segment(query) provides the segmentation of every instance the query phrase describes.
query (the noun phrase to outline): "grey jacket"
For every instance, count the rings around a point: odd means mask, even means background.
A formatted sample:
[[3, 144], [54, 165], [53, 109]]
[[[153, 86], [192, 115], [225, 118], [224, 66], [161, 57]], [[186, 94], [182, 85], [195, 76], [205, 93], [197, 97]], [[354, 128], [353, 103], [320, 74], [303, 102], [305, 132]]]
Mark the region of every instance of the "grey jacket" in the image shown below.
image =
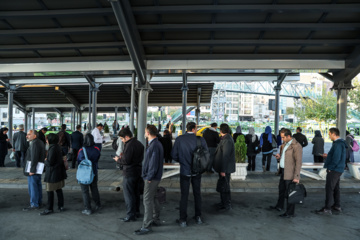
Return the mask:
[[216, 150], [214, 160], [213, 166], [215, 171], [219, 173], [222, 172], [227, 173], [231, 173], [235, 172], [235, 150], [234, 143], [233, 139], [230, 134], [226, 134], [220, 142]]
[[323, 154], [324, 152], [324, 139], [321, 137], [314, 137], [312, 140], [313, 147], [312, 154], [315, 156], [319, 156]]
[[13, 137], [13, 146], [15, 150], [15, 151], [19, 151], [26, 152], [29, 146], [29, 145], [26, 138], [26, 133], [23, 131], [18, 131], [20, 132], [16, 132]]
[[[39, 139], [37, 138], [33, 140], [32, 140], [29, 147], [28, 151], [26, 152], [25, 161], [30, 161], [31, 163], [30, 173], [36, 173], [36, 169], [38, 162], [44, 162], [45, 158], [45, 146], [43, 142]], [[29, 176], [29, 173], [26, 173], [25, 170], [26, 165], [25, 163], [24, 170], [24, 174], [25, 176]]]

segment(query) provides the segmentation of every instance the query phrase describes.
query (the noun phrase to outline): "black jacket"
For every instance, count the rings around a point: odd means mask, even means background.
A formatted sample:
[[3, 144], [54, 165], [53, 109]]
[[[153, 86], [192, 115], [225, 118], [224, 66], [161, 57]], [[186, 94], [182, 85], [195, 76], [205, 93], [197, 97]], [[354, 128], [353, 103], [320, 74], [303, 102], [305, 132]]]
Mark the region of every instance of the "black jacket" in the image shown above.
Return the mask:
[[45, 173], [44, 182], [52, 183], [56, 183], [65, 179], [66, 179], [66, 172], [64, 162], [62, 156], [62, 152], [61, 147], [57, 144], [51, 144], [49, 147], [47, 156], [47, 160], [45, 162]]
[[[44, 162], [45, 158], [45, 146], [43, 142], [40, 139], [36, 138], [30, 142], [30, 145], [26, 153], [25, 160], [27, 163], [27, 161], [31, 161], [31, 165], [30, 172], [32, 173], [36, 173], [36, 169], [38, 162]], [[25, 176], [29, 176], [29, 173], [26, 173], [25, 170], [26, 164], [25, 165], [24, 170], [24, 174]]]
[[242, 133], [234, 133], [233, 135], [233, 139], [234, 143], [236, 143], [237, 137], [241, 135], [244, 135], [244, 137], [246, 136]]
[[135, 138], [131, 138], [131, 139], [126, 142], [125, 141], [123, 153], [122, 157], [117, 161], [122, 165], [123, 165], [123, 175], [126, 177], [137, 177], [141, 176], [142, 164], [142, 163], [144, 156], [144, 148], [143, 144], [136, 139]]
[[78, 131], [76, 131], [71, 134], [71, 147], [74, 149], [78, 150], [83, 147], [84, 138], [82, 133]]
[[167, 159], [171, 159], [172, 143], [171, 135], [164, 135], [163, 137], [159, 138], [159, 140], [161, 143], [163, 147], [164, 153], [164, 158]]
[[214, 160], [213, 166], [215, 171], [219, 173], [222, 172], [227, 173], [231, 173], [235, 172], [235, 151], [234, 142], [230, 134], [226, 134], [220, 142], [216, 150]]
[[46, 139], [44, 133], [40, 130], [38, 131], [39, 137], [38, 137], [45, 145], [46, 143]]
[[[268, 134], [264, 133], [263, 134], [263, 144], [261, 150], [264, 154], [264, 152], [269, 152], [273, 150], [272, 143], [269, 142], [268, 138]], [[272, 134], [272, 141], [276, 141], [276, 138], [274, 134]]]
[[205, 130], [203, 134], [203, 138], [204, 138], [207, 144], [208, 148], [216, 148], [218, 145], [220, 141], [219, 133], [209, 128]]
[[144, 165], [142, 171], [142, 178], [145, 180], [150, 181], [155, 180], [160, 181], [162, 176], [163, 170], [163, 165], [164, 153], [162, 145], [159, 141], [157, 137], [150, 142], [150, 143], [146, 150], [146, 156], [144, 161]]
[[245, 142], [247, 145], [247, 156], [253, 156], [257, 154], [258, 153], [256, 149], [257, 146], [259, 149], [259, 145], [260, 143], [257, 135], [256, 134], [256, 139], [253, 143], [252, 140], [252, 136], [251, 134], [247, 134], [245, 137]]
[[301, 146], [304, 147], [308, 145], [308, 142], [306, 136], [301, 133], [297, 133], [293, 135], [293, 139], [294, 137], [298, 143], [300, 143]]

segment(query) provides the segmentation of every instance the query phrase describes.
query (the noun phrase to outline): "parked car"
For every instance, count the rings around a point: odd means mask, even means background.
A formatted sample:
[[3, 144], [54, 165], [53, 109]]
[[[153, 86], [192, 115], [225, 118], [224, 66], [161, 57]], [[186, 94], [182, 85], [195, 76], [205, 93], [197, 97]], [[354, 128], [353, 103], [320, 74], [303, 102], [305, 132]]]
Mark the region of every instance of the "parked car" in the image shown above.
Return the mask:
[[[55, 134], [59, 132], [61, 130], [61, 126], [48, 126], [46, 127], [48, 130], [45, 135], [47, 135], [51, 133], [55, 133]], [[71, 129], [67, 128], [66, 131], [67, 133], [72, 134], [72, 133]]]

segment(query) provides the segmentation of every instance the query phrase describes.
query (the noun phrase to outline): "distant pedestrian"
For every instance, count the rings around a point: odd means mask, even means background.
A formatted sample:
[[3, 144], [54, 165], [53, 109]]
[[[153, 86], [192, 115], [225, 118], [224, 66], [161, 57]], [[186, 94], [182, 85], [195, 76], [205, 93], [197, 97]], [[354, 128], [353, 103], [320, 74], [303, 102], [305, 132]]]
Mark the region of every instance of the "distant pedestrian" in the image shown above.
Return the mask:
[[166, 126], [166, 129], [170, 131], [171, 131], [170, 126], [171, 128], [171, 121], [169, 121]]
[[277, 148], [279, 148], [282, 144], [281, 131], [285, 128], [281, 128], [278, 135], [277, 136]]
[[[212, 166], [212, 164], [214, 161], [215, 154], [217, 147], [220, 142], [220, 138], [219, 134], [216, 129], [217, 129], [217, 123], [212, 123], [209, 128], [204, 131], [203, 136], [207, 144], [209, 151], [210, 155], [210, 159], [211, 163], [210, 166]], [[207, 171], [213, 173], [212, 169], [208, 169]]]
[[9, 139], [7, 134], [8, 130], [9, 129], [5, 127], [0, 129], [0, 167], [5, 167], [5, 157], [7, 156], [8, 152], [8, 148], [10, 139]]
[[347, 131], [346, 132], [346, 138], [345, 140], [348, 146], [347, 150], [346, 159], [346, 163], [350, 162], [354, 162], [354, 150], [353, 152], [352, 148], [354, 144], [353, 142], [354, 140], [354, 136], [349, 133], [351, 132]]
[[255, 171], [256, 167], [256, 156], [258, 152], [260, 143], [258, 137], [255, 133], [255, 131], [253, 127], [249, 127], [249, 135], [248, 133], [245, 137], [245, 142], [247, 145], [247, 149], [248, 165], [247, 170], [250, 171]]
[[318, 214], [325, 215], [332, 215], [332, 211], [338, 212], [342, 212], [341, 204], [340, 199], [340, 177], [344, 171], [346, 160], [346, 150], [348, 146], [345, 140], [341, 139], [339, 129], [335, 128], [329, 128], [329, 136], [333, 143], [331, 148], [328, 154], [324, 153], [323, 156], [326, 160], [324, 166], [327, 170], [325, 190], [326, 192], [325, 206], [321, 209], [315, 212]]
[[95, 146], [97, 146], [100, 150], [101, 152], [102, 148], [102, 145], [104, 141], [104, 137], [102, 136], [101, 131], [103, 130], [103, 126], [100, 122], [99, 124], [97, 124], [96, 128], [93, 129], [91, 133], [92, 134], [94, 138]]
[[83, 147], [79, 150], [78, 159], [77, 157], [78, 164], [85, 159], [85, 155], [83, 149], [85, 148], [88, 158], [92, 163], [92, 169], [95, 176], [91, 184], [87, 185], [83, 184], [80, 184], [82, 192], [83, 200], [85, 209], [81, 213], [85, 215], [90, 215], [93, 211], [91, 205], [91, 201], [89, 192], [89, 188], [91, 191], [92, 199], [95, 203], [95, 211], [100, 210], [101, 208], [101, 204], [100, 197], [98, 189], [98, 163], [100, 156], [100, 150], [95, 144], [93, 135], [89, 133], [85, 135]]
[[29, 142], [28, 144], [26, 137], [26, 133], [24, 131], [24, 126], [25, 125], [21, 124], [19, 126], [19, 131], [14, 134], [13, 139], [13, 152], [15, 152], [16, 166], [17, 167], [24, 167], [25, 165], [25, 158], [26, 152], [29, 146]]
[[71, 135], [71, 139], [72, 157], [72, 168], [75, 168], [77, 160], [77, 156], [79, 151], [82, 147], [84, 142], [84, 137], [82, 133], [81, 132], [81, 125], [77, 125], [76, 127], [76, 131], [74, 131]]
[[276, 141], [275, 135], [272, 134], [272, 130], [270, 126], [268, 126], [265, 128], [265, 132], [261, 134], [260, 141], [260, 145], [263, 156], [262, 157], [262, 164], [263, 172], [268, 171], [270, 171], [271, 161], [272, 156], [273, 154], [274, 148], [272, 145], [273, 141]]
[[164, 153], [165, 164], [166, 163], [171, 163], [172, 161], [171, 155], [172, 147], [172, 140], [171, 135], [169, 131], [170, 130], [164, 130], [163, 135], [164, 136], [159, 139], [163, 147]]
[[302, 128], [301, 127], [297, 127], [296, 131], [297, 133], [293, 135], [293, 139], [294, 137], [297, 141], [303, 148], [307, 146], [308, 145], [308, 141], [306, 136], [305, 135], [300, 132], [302, 132]]
[[44, 128], [41, 128], [39, 132], [38, 130], [39, 135], [39, 139], [46, 145], [46, 139], [45, 134], [46, 134], [48, 130], [45, 126]]
[[237, 126], [236, 131], [233, 135], [233, 139], [234, 143], [236, 143], [237, 137], [241, 135], [243, 135], [245, 138], [245, 136], [242, 132], [241, 126]]
[[[314, 157], [314, 163], [323, 163], [323, 157], [322, 157], [324, 153], [324, 140], [321, 134], [321, 131], [316, 129], [314, 138], [312, 140], [313, 148], [312, 153]], [[318, 169], [313, 169], [316, 170]]]
[[62, 150], [63, 161], [64, 159], [64, 162], [66, 158], [71, 146], [70, 144], [71, 140], [71, 138], [70, 134], [66, 132], [66, 124], [62, 124], [60, 133], [59, 131], [58, 133], [59, 139], [59, 144]]
[[47, 143], [49, 146], [45, 163], [46, 169], [45, 173], [44, 182], [46, 182], [46, 188], [48, 200], [47, 207], [44, 211], [39, 214], [42, 215], [47, 215], [53, 213], [54, 197], [54, 191], [56, 191], [58, 202], [58, 209], [60, 212], [64, 211], [64, 198], [62, 189], [65, 185], [66, 173], [64, 162], [62, 158], [62, 151], [60, 146], [58, 145], [59, 139], [58, 134], [50, 133], [47, 137]]
[[115, 135], [118, 129], [119, 131], [119, 125], [115, 119], [112, 125], [113, 131]]

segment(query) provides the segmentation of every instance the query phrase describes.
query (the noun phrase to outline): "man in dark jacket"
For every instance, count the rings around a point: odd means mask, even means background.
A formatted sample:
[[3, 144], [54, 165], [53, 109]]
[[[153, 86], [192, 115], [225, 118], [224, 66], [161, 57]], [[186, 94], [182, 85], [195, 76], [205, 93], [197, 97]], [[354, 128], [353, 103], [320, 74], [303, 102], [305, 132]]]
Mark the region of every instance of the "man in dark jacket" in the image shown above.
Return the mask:
[[38, 209], [42, 203], [42, 193], [41, 174], [37, 174], [36, 171], [39, 162], [43, 163], [45, 159], [45, 146], [42, 141], [38, 139], [38, 132], [35, 130], [29, 130], [27, 134], [27, 139], [29, 140], [30, 144], [25, 157], [26, 162], [30, 161], [30, 171], [27, 173], [25, 164], [24, 171], [24, 175], [28, 177], [28, 189], [30, 197], [30, 206], [23, 208], [23, 211], [27, 211], [31, 210]]
[[164, 153], [162, 145], [159, 141], [157, 137], [157, 128], [153, 125], [149, 125], [145, 131], [145, 135], [148, 141], [148, 146], [146, 150], [146, 154], [142, 171], [142, 177], [144, 181], [144, 192], [143, 196], [144, 212], [144, 218], [142, 227], [138, 230], [134, 231], [136, 235], [141, 235], [146, 234], [152, 231], [151, 226], [152, 224], [156, 225], [160, 225], [160, 219], [159, 221], [160, 211], [160, 205], [158, 200], [156, 196], [159, 183], [160, 183], [163, 171], [163, 163]]
[[297, 127], [296, 131], [297, 133], [293, 135], [293, 139], [294, 137], [299, 144], [300, 142], [300, 144], [303, 148], [307, 146], [308, 145], [308, 141], [306, 137], [306, 136], [301, 133], [302, 131], [303, 130], [299, 127]]
[[75, 165], [77, 158], [78, 153], [81, 148], [82, 148], [84, 140], [83, 135], [81, 132], [81, 125], [77, 125], [76, 127], [76, 131], [71, 134], [71, 138], [72, 156], [72, 168], [75, 168]]
[[227, 187], [228, 186], [229, 190], [224, 192], [220, 192], [221, 201], [217, 206], [219, 211], [227, 211], [231, 209], [230, 181], [230, 177], [231, 173], [235, 172], [235, 151], [234, 142], [231, 136], [231, 132], [230, 127], [226, 124], [220, 124], [220, 132], [222, 139], [219, 144], [216, 150], [215, 155], [213, 166], [215, 171], [219, 173], [219, 181], [221, 178], [225, 178]]
[[[187, 206], [189, 191], [190, 183], [191, 181], [194, 196], [195, 206], [195, 220], [197, 224], [202, 224], [203, 222], [201, 218], [201, 174], [193, 174], [191, 171], [191, 165], [194, 153], [197, 147], [197, 139], [196, 135], [197, 129], [196, 123], [192, 122], [188, 122], [186, 126], [187, 132], [176, 139], [172, 151], [171, 155], [174, 160], [180, 163], [180, 186], [181, 190], [180, 211], [180, 217], [177, 221], [181, 227], [187, 227]], [[205, 140], [201, 138], [202, 147], [208, 150]]]
[[341, 139], [339, 129], [335, 128], [329, 128], [329, 136], [333, 143], [331, 148], [328, 154], [323, 154], [323, 158], [327, 158], [323, 167], [327, 169], [326, 184], [325, 188], [326, 192], [325, 206], [321, 209], [315, 212], [318, 214], [325, 215], [332, 215], [332, 211], [338, 212], [342, 212], [340, 201], [340, 177], [344, 171], [346, 158], [346, 148], [348, 147], [345, 140]]
[[[211, 163], [213, 163], [216, 149], [220, 141], [219, 133], [216, 131], [217, 125], [217, 123], [212, 123], [210, 128], [206, 129], [203, 134], [203, 136], [207, 144], [209, 151], [210, 155], [210, 159]], [[210, 172], [213, 170], [209, 169], [207, 170]]]
[[119, 133], [119, 137], [124, 143], [124, 148], [122, 156], [115, 156], [114, 159], [116, 161], [121, 165], [123, 165], [123, 191], [126, 207], [127, 213], [127, 217], [120, 219], [124, 222], [136, 221], [136, 215], [139, 215], [140, 200], [139, 185], [142, 180], [141, 177], [142, 163], [144, 156], [144, 147], [141, 142], [134, 138], [129, 128], [123, 128]]
[[16, 164], [17, 167], [24, 167], [25, 165], [25, 155], [29, 145], [26, 139], [26, 134], [24, 131], [24, 126], [25, 125], [21, 124], [19, 126], [19, 132], [16, 132], [13, 137], [13, 152], [15, 152]]

